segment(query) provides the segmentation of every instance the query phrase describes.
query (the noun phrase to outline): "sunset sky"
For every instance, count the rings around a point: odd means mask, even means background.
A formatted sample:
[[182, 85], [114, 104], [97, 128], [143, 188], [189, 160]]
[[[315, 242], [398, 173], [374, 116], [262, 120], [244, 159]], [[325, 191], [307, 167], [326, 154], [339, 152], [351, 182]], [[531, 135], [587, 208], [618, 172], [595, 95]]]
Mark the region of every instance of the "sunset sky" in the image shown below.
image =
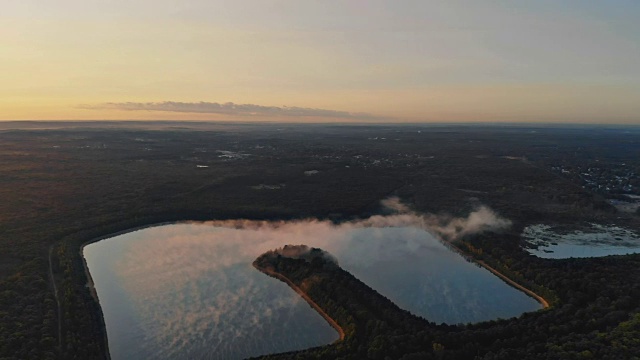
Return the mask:
[[0, 13], [0, 120], [139, 119], [326, 121], [533, 122], [640, 123], [640, 0], [497, 1], [459, 0], [440, 1], [416, 0], [321, 1], [301, 0], [152, 0], [6, 0]]

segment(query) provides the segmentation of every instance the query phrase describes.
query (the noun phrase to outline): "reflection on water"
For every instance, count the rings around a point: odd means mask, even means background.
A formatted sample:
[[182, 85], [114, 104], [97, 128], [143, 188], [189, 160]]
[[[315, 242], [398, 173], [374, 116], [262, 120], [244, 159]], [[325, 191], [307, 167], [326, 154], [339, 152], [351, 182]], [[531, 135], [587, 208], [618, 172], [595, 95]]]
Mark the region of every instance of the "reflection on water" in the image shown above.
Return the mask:
[[84, 254], [96, 287], [106, 323], [110, 351], [112, 359], [196, 359], [200, 358], [237, 359], [269, 353], [300, 349], [327, 344], [338, 339], [338, 334], [315, 311], [286, 285], [255, 270], [250, 264], [254, 257], [245, 252], [248, 242], [238, 238], [237, 230], [222, 229], [199, 225], [169, 225], [141, 230], [89, 245], [85, 247]]
[[640, 236], [631, 230], [615, 226], [607, 226], [591, 223], [587, 229], [568, 232], [557, 232], [551, 226], [540, 224], [529, 226], [523, 230], [522, 236], [528, 242], [538, 248], [534, 249], [527, 249], [528, 252], [539, 257], [556, 259], [598, 257], [610, 255], [624, 255], [640, 252]]
[[364, 227], [353, 223], [337, 226], [327, 222], [301, 221], [281, 224], [253, 223], [243, 228], [223, 227], [224, 223], [210, 224], [174, 224], [140, 230], [86, 246], [84, 254], [98, 293], [106, 324], [110, 351], [113, 359], [150, 358], [201, 358], [238, 359], [262, 354], [300, 349], [331, 343], [339, 336], [317, 313], [286, 285], [255, 270], [250, 263], [263, 252], [288, 244], [304, 244], [325, 249], [336, 256], [341, 266], [402, 307], [435, 322], [459, 323], [509, 317], [541, 308], [537, 302], [507, 285], [487, 271], [467, 261], [449, 250], [427, 232], [415, 227]]

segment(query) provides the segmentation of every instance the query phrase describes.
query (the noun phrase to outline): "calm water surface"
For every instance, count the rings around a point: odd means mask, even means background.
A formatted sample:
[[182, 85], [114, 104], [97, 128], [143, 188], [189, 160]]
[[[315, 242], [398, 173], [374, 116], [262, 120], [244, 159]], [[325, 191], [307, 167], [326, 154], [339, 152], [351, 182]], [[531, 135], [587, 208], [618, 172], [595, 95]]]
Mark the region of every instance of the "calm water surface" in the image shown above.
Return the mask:
[[403, 308], [435, 322], [463, 323], [515, 316], [541, 308], [536, 301], [507, 285], [488, 271], [468, 262], [444, 246], [426, 231], [412, 227], [365, 228], [354, 226], [337, 226], [324, 222], [296, 222], [272, 226], [261, 226], [241, 229], [203, 224], [175, 224], [143, 229], [88, 245], [84, 249], [84, 255], [96, 288], [105, 319], [111, 356], [114, 360], [138, 358], [171, 359], [240, 359], [250, 356], [301, 349], [330, 343], [338, 339], [338, 334], [317, 313], [286, 285], [255, 270], [250, 263], [263, 252], [288, 244], [304, 244], [325, 249], [336, 256], [341, 266]]
[[533, 249], [527, 249], [528, 252], [539, 257], [555, 259], [599, 257], [611, 255], [625, 255], [640, 252], [640, 237], [636, 231], [615, 226], [592, 224], [584, 230], [566, 231], [556, 231], [550, 226], [542, 224], [528, 226], [523, 230], [522, 237], [537, 248]]

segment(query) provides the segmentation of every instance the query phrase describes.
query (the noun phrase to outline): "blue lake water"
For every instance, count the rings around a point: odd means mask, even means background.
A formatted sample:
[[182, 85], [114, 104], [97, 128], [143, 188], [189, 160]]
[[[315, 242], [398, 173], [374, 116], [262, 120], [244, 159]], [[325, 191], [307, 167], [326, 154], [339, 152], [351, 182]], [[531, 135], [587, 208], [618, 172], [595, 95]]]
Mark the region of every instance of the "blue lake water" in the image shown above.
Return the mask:
[[426, 231], [415, 227], [364, 227], [351, 224], [338, 226], [321, 221], [300, 221], [280, 224], [250, 223], [246, 226], [196, 223], [166, 225], [139, 230], [94, 243], [84, 247], [84, 256], [95, 285], [104, 316], [111, 356], [114, 360], [138, 358], [171, 359], [238, 359], [270, 353], [296, 350], [330, 343], [338, 339], [336, 331], [288, 286], [255, 270], [251, 265], [252, 261], [266, 251], [288, 244], [303, 244], [324, 249], [334, 255], [342, 267], [403, 308], [435, 322], [463, 323], [510, 317], [542, 308], [536, 301], [506, 284], [488, 271], [469, 262], [448, 248]]

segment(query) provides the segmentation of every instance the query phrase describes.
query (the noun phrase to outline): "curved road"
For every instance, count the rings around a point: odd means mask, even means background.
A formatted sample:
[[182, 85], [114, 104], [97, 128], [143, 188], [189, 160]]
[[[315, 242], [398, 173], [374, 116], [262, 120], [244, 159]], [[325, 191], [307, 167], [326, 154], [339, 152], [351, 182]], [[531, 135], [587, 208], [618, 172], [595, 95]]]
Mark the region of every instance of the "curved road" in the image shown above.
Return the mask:
[[54, 247], [53, 243], [49, 249], [49, 254], [48, 258], [49, 264], [49, 274], [50, 278], [53, 288], [54, 292], [54, 296], [57, 304], [58, 326], [57, 334], [58, 342], [58, 346], [59, 352], [62, 348], [61, 327], [62, 321], [62, 316], [61, 307], [59, 299], [57, 286], [55, 280], [53, 272], [52, 259], [52, 252]]

